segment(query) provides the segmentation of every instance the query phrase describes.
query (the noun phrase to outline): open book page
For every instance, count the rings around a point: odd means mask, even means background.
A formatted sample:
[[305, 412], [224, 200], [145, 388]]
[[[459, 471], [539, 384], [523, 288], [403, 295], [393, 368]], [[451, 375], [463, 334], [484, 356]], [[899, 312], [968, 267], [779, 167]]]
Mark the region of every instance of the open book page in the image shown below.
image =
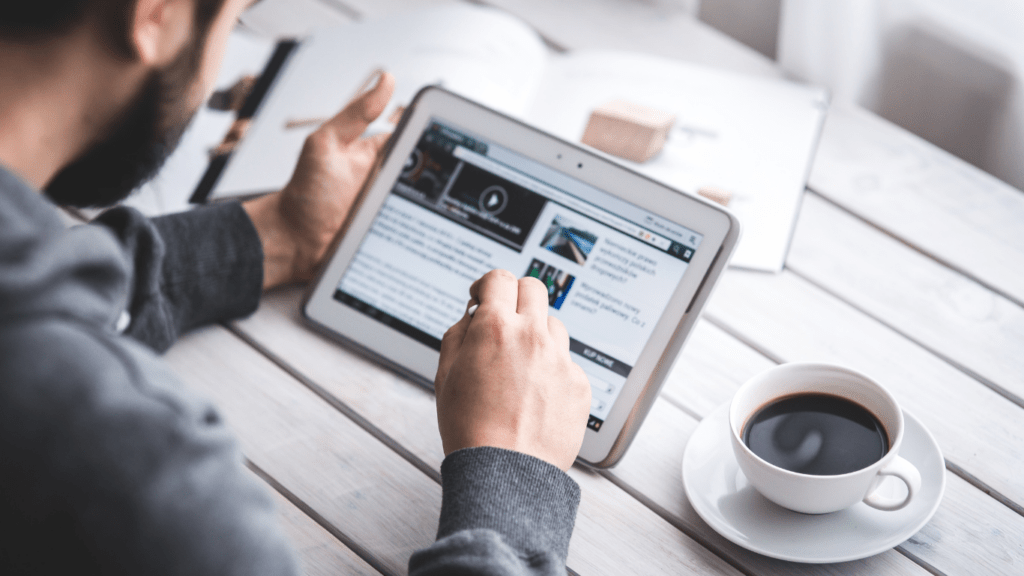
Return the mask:
[[617, 98], [676, 114], [676, 121], [661, 152], [643, 164], [616, 158], [622, 164], [691, 194], [704, 187], [721, 188], [733, 194], [729, 207], [740, 220], [744, 231], [731, 263], [736, 266], [771, 271], [781, 271], [827, 104], [827, 96], [823, 90], [783, 81], [744, 76], [651, 56], [605, 51], [585, 51], [551, 58], [527, 120], [569, 141], [579, 142], [593, 109]]
[[210, 198], [221, 198], [280, 189], [288, 182], [306, 136], [316, 129], [320, 119], [332, 117], [351, 99], [374, 70], [382, 68], [394, 74], [397, 82], [393, 101], [368, 132], [392, 130], [390, 120], [398, 107], [407, 105], [420, 87], [434, 83], [511, 115], [522, 117], [534, 95], [548, 56], [542, 41], [529, 27], [513, 17], [493, 9], [457, 4], [367, 21], [319, 32], [304, 41], [293, 55], [260, 108], [248, 132], [233, 155]]

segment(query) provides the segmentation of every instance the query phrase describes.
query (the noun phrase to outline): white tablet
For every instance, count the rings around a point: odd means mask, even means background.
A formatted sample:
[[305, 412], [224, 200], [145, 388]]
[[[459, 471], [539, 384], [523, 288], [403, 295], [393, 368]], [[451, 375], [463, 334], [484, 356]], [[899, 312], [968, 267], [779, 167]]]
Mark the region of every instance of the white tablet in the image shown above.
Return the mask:
[[601, 156], [438, 88], [426, 88], [416, 97], [367, 183], [326, 264], [302, 307], [309, 322], [427, 386], [433, 386], [442, 334], [465, 314], [470, 284], [491, 269], [504, 268], [520, 276], [536, 276], [548, 286], [550, 314], [559, 318], [569, 331], [571, 356], [588, 374], [594, 397], [580, 460], [595, 467], [612, 467], [622, 456], [647, 413], [737, 241], [740, 228], [735, 218], [721, 207], [663, 186]]

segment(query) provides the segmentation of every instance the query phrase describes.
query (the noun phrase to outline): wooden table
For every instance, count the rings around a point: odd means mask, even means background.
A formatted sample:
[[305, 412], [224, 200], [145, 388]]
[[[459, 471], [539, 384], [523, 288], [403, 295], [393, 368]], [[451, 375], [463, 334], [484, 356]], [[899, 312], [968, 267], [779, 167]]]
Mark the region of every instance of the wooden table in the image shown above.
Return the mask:
[[[836, 105], [829, 114], [784, 273], [769, 274], [729, 270], [632, 448], [618, 467], [601, 474], [577, 467], [569, 472], [584, 491], [567, 565], [578, 574], [1024, 574], [1024, 194], [863, 110]], [[189, 386], [215, 399], [239, 437], [251, 469], [279, 495], [281, 514], [310, 574], [402, 574], [411, 552], [433, 542], [441, 498], [438, 469], [443, 457], [432, 393], [307, 330], [297, 318], [301, 287], [267, 293], [258, 312], [245, 320], [188, 334], [166, 357]], [[875, 376], [932, 431], [946, 456], [946, 494], [938, 513], [921, 531], [895, 549], [864, 560], [832, 565], [800, 565], [766, 558], [729, 543], [704, 524], [685, 498], [679, 472], [684, 446], [701, 418], [723, 402], [749, 377], [778, 363], [801, 360], [841, 363]], [[771, 62], [662, 4], [621, 0], [490, 0], [532, 24], [557, 49], [597, 46], [632, 49], [769, 76], [781, 75]], [[412, 0], [264, 0], [248, 23], [272, 33], [295, 33], [410, 7]]]

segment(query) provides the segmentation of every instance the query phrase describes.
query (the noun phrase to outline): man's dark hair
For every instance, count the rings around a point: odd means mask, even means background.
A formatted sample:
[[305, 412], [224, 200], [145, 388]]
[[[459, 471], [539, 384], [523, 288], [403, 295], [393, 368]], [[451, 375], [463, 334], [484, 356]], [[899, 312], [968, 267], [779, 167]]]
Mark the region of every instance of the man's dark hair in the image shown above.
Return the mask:
[[[126, 58], [135, 57], [128, 33], [136, 0], [3, 0], [0, 4], [0, 38], [27, 41], [47, 39], [63, 35], [89, 19], [101, 27], [112, 49], [118, 54]], [[193, 0], [195, 4], [195, 33], [198, 38], [204, 38], [225, 0]]]

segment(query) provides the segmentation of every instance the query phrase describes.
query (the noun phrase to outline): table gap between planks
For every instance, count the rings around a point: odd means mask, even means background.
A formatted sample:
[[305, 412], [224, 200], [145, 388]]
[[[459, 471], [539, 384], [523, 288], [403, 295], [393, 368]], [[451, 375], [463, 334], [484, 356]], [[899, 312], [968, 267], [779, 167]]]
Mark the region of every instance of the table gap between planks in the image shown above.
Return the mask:
[[[1024, 239], [1013, 223], [1024, 221], [1024, 197], [1013, 189], [866, 112], [837, 106], [830, 112], [793, 243], [787, 271], [774, 275], [729, 270], [629, 454], [618, 468], [598, 474], [576, 467], [570, 472], [583, 488], [584, 496], [568, 566], [578, 573], [915, 574], [1010, 574], [1024, 566], [1020, 421], [1024, 371], [1016, 350], [1024, 349], [1024, 291], [1022, 270]], [[440, 502], [439, 467], [442, 455], [432, 394], [304, 328], [298, 318], [298, 288], [270, 292], [253, 318], [189, 335], [167, 357], [189, 385], [214, 398], [223, 409], [255, 471], [284, 496], [283, 516], [310, 573], [404, 573], [409, 553], [432, 542]], [[700, 520], [684, 497], [679, 476], [683, 447], [701, 417], [729, 398], [740, 382], [779, 361], [818, 360], [847, 364], [878, 377], [934, 432], [948, 460], [946, 498], [933, 521], [897, 549], [865, 560], [834, 565], [801, 565], [774, 560], [746, 551], [722, 539]], [[528, 21], [555, 46], [631, 48], [762, 75], [779, 75], [771, 63], [694, 21], [649, 4], [609, 0], [580, 1], [498, 0], [491, 3]], [[302, 34], [317, 28], [421, 5], [410, 1], [302, 0], [287, 3], [266, 0], [246, 23], [273, 33]]]

